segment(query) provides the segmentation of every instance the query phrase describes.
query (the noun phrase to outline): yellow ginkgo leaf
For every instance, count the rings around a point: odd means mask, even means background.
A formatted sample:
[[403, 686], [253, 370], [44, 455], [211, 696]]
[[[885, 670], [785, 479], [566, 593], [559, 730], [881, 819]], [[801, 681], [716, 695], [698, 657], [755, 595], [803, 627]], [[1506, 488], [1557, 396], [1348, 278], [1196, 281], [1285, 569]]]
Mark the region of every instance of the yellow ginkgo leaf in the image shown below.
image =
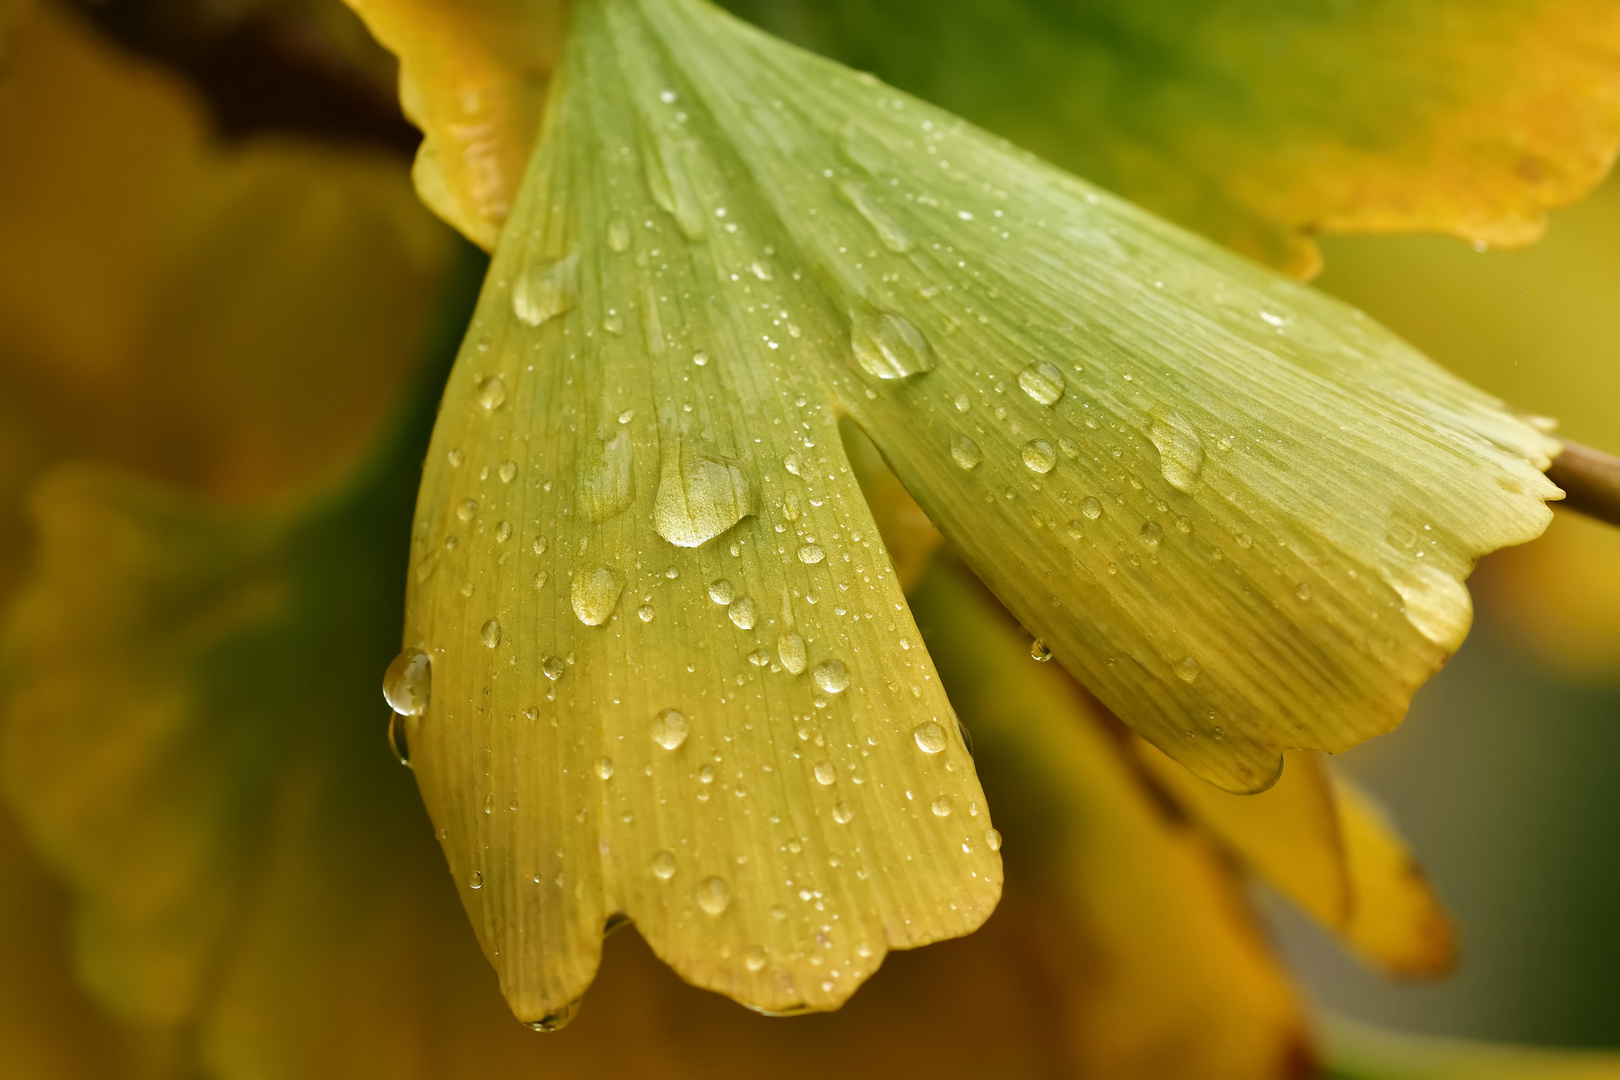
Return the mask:
[[559, 58], [568, 9], [567, 0], [494, 0], [472, 4], [448, 4], [433, 0], [347, 0], [379, 40], [400, 58], [400, 99], [406, 114], [425, 134], [413, 172], [418, 189], [428, 206], [481, 247], [492, 250], [512, 206], [539, 124], [548, 84]]
[[1067, 902], [1065, 922], [1083, 943], [1065, 960], [1097, 984], [1091, 992], [1055, 1001], [1072, 1067], [1062, 1075], [1264, 1078], [1298, 1075], [1309, 1055], [1304, 1024], [1290, 987], [1268, 952], [1221, 862], [1193, 829], [1175, 821], [1142, 783], [1103, 711], [1055, 665], [1033, 662], [1026, 637], [987, 592], [952, 559], [936, 558], [911, 598], [950, 695], [972, 732], [985, 781], [1005, 830], [1011, 904], [1022, 882], [1039, 881]]
[[1245, 796], [1222, 791], [1196, 778], [1149, 745], [1137, 743], [1145, 766], [1169, 793], [1249, 867], [1340, 938], [1367, 962], [1393, 975], [1413, 977], [1443, 974], [1455, 964], [1457, 947], [1453, 925], [1427, 879], [1396, 832], [1363, 794], [1311, 752], [1291, 751], [1279, 782], [1266, 792]]
[[880, 0], [734, 0], [733, 7], [951, 110], [1147, 207], [1274, 266], [1307, 277], [1321, 264], [1312, 236], [1320, 232], [1447, 232], [1492, 245], [1521, 245], [1540, 236], [1546, 210], [1575, 200], [1604, 176], [1620, 143], [1620, 12], [1604, 0], [1447, 0], [1419, 5], [1394, 2], [1304, 6], [1259, 0], [1134, 4], [1120, 0]]
[[602, 925], [622, 911], [686, 977], [769, 1010], [837, 1005], [885, 951], [971, 930], [993, 905], [1000, 873], [992, 852], [892, 791], [980, 803], [972, 773], [838, 439], [838, 412], [862, 427], [932, 520], [1017, 616], [1117, 715], [1198, 774], [1235, 791], [1270, 785], [1286, 747], [1338, 750], [1397, 724], [1412, 693], [1462, 642], [1472, 611], [1462, 580], [1480, 553], [1539, 534], [1557, 491], [1540, 473], [1556, 444], [1496, 401], [1447, 375], [1357, 312], [1101, 194], [916, 100], [764, 36], [701, 3], [594, 0], [575, 9], [569, 57], [553, 88], [547, 122], [445, 397], [418, 504], [402, 671], [431, 672], [431, 704], [409, 707], [419, 780], [480, 936], [520, 1017], [545, 1024], [563, 1017], [595, 971]]

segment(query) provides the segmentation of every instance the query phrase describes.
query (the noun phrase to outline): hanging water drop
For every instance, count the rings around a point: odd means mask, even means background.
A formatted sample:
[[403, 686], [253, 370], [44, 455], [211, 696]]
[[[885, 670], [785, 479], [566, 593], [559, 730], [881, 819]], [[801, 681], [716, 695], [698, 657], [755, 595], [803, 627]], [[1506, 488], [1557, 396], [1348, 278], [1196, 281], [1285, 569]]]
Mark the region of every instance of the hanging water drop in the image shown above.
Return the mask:
[[1052, 655], [1050, 647], [1042, 640], [1038, 638], [1032, 641], [1030, 651], [1031, 658], [1039, 662], [1044, 662], [1049, 661]]
[[390, 664], [383, 679], [383, 693], [386, 701], [395, 713], [411, 716], [423, 715], [429, 705], [431, 686], [431, 658], [426, 652], [415, 648], [403, 650]]
[[408, 733], [409, 717], [397, 711], [391, 713], [387, 733], [388, 745], [395, 758], [402, 766], [411, 767]]

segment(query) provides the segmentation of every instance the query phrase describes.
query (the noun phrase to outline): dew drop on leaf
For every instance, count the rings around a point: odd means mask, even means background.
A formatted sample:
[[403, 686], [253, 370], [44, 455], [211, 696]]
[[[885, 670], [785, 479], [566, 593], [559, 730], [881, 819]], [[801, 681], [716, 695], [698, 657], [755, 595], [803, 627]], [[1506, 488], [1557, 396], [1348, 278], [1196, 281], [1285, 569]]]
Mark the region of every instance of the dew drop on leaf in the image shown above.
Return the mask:
[[750, 630], [754, 628], [756, 617], [756, 605], [752, 599], [746, 596], [738, 599], [728, 606], [728, 614], [731, 620], [739, 629]]
[[480, 638], [485, 645], [492, 649], [500, 644], [502, 633], [501, 625], [497, 619], [491, 618], [484, 623], [480, 632]]
[[1050, 443], [1039, 439], [1027, 442], [1021, 452], [1023, 462], [1027, 468], [1038, 474], [1046, 474], [1056, 466], [1057, 455]]
[[431, 658], [426, 652], [415, 648], [402, 651], [389, 665], [384, 675], [383, 692], [385, 699], [395, 713], [410, 716], [423, 715], [430, 701], [431, 683]]
[[717, 579], [709, 584], [708, 589], [709, 596], [714, 603], [724, 606], [732, 603], [735, 594], [732, 584], [727, 579]]
[[784, 669], [794, 675], [802, 674], [807, 664], [807, 651], [804, 639], [797, 632], [790, 632], [780, 636], [777, 643], [778, 657]]
[[946, 748], [947, 742], [945, 733], [939, 724], [929, 721], [917, 726], [912, 733], [917, 746], [925, 753], [933, 754], [942, 752]]
[[1201, 438], [1188, 422], [1173, 410], [1157, 410], [1153, 415], [1149, 435], [1159, 453], [1161, 473], [1168, 482], [1181, 491], [1190, 491], [1197, 482], [1204, 459], [1204, 450]]
[[667, 850], [661, 850], [652, 857], [651, 864], [651, 871], [656, 878], [667, 881], [674, 876], [677, 871], [677, 863], [673, 854]]
[[507, 392], [504, 381], [498, 376], [491, 376], [479, 381], [477, 388], [477, 399], [479, 403], [485, 410], [492, 411], [499, 408], [506, 402]]
[[673, 751], [683, 744], [689, 733], [690, 725], [684, 714], [678, 710], [671, 708], [664, 710], [657, 715], [652, 726], [652, 739], [666, 750]]
[[1028, 396], [1040, 404], [1049, 407], [1055, 405], [1062, 395], [1065, 387], [1065, 379], [1060, 369], [1048, 362], [1027, 365], [1018, 375], [1018, 383]]
[[519, 275], [512, 292], [513, 313], [521, 322], [536, 328], [548, 320], [573, 308], [578, 303], [578, 256], [576, 251], [563, 259], [541, 262], [528, 268]]
[[616, 574], [607, 566], [598, 566], [580, 573], [573, 580], [570, 596], [572, 607], [579, 620], [586, 625], [595, 626], [605, 623], [614, 611], [623, 585]]
[[825, 692], [835, 694], [842, 692], [849, 686], [850, 678], [847, 669], [841, 661], [830, 659], [818, 664], [812, 672], [812, 676], [817, 685]]
[[731, 898], [730, 888], [724, 879], [716, 876], [710, 876], [702, 880], [697, 887], [695, 895], [697, 903], [703, 911], [712, 916], [717, 916], [723, 913], [729, 905]]
[[952, 438], [951, 445], [951, 455], [956, 464], [965, 470], [970, 470], [978, 466], [983, 461], [983, 455], [979, 446], [972, 439], [959, 435]]
[[926, 338], [910, 321], [899, 315], [864, 305], [852, 315], [851, 348], [856, 364], [869, 374], [884, 380], [902, 379], [929, 371], [934, 365], [932, 350]]

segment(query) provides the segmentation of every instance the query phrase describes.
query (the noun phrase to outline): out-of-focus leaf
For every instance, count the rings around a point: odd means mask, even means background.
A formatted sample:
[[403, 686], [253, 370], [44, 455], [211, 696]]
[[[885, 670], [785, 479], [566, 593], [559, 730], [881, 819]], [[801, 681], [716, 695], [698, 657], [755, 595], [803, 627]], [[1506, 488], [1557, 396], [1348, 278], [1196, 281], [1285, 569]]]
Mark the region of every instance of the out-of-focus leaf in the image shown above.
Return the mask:
[[197, 102], [168, 78], [114, 53], [53, 6], [41, 6], [17, 28], [0, 91], [0, 144], [15, 167], [0, 171], [0, 372], [0, 552], [0, 596], [21, 565], [22, 525], [15, 508], [22, 485], [49, 462], [69, 455], [104, 458], [229, 497], [256, 497], [350, 467], [415, 364], [425, 302], [443, 275], [453, 238], [417, 205], [398, 165], [386, 159], [271, 141], [224, 152], [210, 144]]
[[130, 1034], [115, 1027], [76, 983], [68, 954], [67, 896], [33, 857], [9, 812], [0, 808], [0, 1055], [6, 1075], [31, 1080], [119, 1080], [136, 1077], [139, 1055]]
[[[1555, 216], [1546, 240], [1527, 251], [1478, 254], [1441, 238], [1336, 238], [1330, 243], [1331, 266], [1320, 285], [1368, 309], [1459, 374], [1532, 410], [1559, 418], [1561, 434], [1611, 452], [1620, 447], [1620, 296], [1620, 181], [1610, 181], [1583, 202]], [[1562, 512], [1542, 540], [1498, 554], [1486, 563], [1479, 581], [1504, 608], [1501, 630], [1544, 662], [1577, 677], [1611, 683], [1620, 680], [1620, 531]]]
[[437, 213], [485, 250], [492, 250], [516, 198], [519, 184], [537, 136], [548, 84], [561, 55], [568, 6], [565, 0], [487, 0], [450, 4], [429, 0], [345, 0], [364, 20], [376, 38], [400, 59], [400, 99], [406, 115], [425, 133], [413, 174], [422, 199]]
[[1152, 746], [1138, 740], [1136, 745], [1145, 768], [1189, 814], [1226, 844], [1254, 871], [1318, 921], [1334, 930], [1346, 927], [1356, 904], [1347, 862], [1339, 812], [1331, 782], [1318, 756], [1298, 750], [1287, 754], [1279, 781], [1264, 793], [1240, 796], [1217, 788], [1193, 775]]
[[1446, 232], [1495, 245], [1521, 245], [1540, 236], [1546, 210], [1577, 199], [1606, 173], [1620, 140], [1620, 10], [1605, 0], [1448, 0], [1419, 4], [1388, 0], [1350, 4], [1239, 0], [1149, 4], [1096, 0], [737, 0], [732, 6], [810, 45], [948, 109], [1147, 207], [1287, 272], [1308, 277], [1321, 263], [1311, 237], [1318, 232]]
[[1173, 821], [1148, 793], [1091, 698], [1054, 665], [1037, 665], [1030, 657], [1029, 640], [973, 578], [951, 560], [935, 559], [911, 598], [950, 695], [972, 733], [977, 761], [1005, 834], [1010, 903], [1022, 882], [1041, 882], [1069, 930], [1050, 943], [1057, 1027], [1065, 1034], [1054, 1075], [1266, 1078], [1302, 1075], [1308, 1042], [1293, 993], [1250, 920], [1231, 878], [1195, 830]]
[[1325, 1025], [1331, 1065], [1324, 1071], [1324, 1080], [1617, 1080], [1620, 1076], [1620, 1055], [1596, 1051], [1576, 1051], [1517, 1046], [1402, 1034], [1373, 1027], [1339, 1017], [1329, 1017]]
[[1438, 975], [1449, 971], [1457, 959], [1453, 923], [1403, 841], [1365, 795], [1331, 771], [1318, 755], [1300, 751], [1290, 752], [1280, 781], [1265, 793], [1244, 796], [1222, 791], [1196, 778], [1146, 743], [1137, 743], [1144, 765], [1169, 793], [1249, 867], [1340, 938], [1365, 961], [1390, 974], [1409, 977]]

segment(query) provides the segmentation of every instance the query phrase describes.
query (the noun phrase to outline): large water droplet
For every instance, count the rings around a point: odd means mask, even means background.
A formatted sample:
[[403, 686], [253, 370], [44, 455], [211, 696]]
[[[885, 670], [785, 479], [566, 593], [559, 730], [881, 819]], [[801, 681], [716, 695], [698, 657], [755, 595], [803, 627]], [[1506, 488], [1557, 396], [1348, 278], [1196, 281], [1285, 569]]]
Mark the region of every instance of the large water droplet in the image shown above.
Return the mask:
[[464, 501], [457, 506], [456, 513], [457, 518], [464, 522], [470, 521], [477, 513], [479, 509], [479, 504], [474, 500], [469, 499]]
[[840, 824], [847, 824], [854, 818], [853, 810], [844, 802], [840, 801], [834, 805], [832, 813], [835, 821]]
[[728, 614], [732, 622], [739, 628], [745, 630], [753, 630], [756, 619], [756, 605], [752, 599], [745, 596], [734, 601], [728, 608]]
[[530, 326], [539, 326], [548, 320], [573, 308], [578, 303], [578, 254], [574, 252], [563, 258], [534, 265], [525, 269], [517, 278], [512, 293], [513, 314], [521, 321]]
[[661, 476], [654, 507], [654, 525], [659, 535], [676, 546], [693, 548], [719, 536], [745, 517], [755, 513], [751, 484], [739, 464], [687, 440], [681, 440], [661, 460]]
[[813, 774], [817, 782], [823, 786], [829, 786], [836, 782], [836, 770], [834, 765], [829, 761], [824, 760], [816, 764], [813, 769]]
[[481, 871], [475, 869], [470, 873], [468, 881], [468, 888], [475, 890], [481, 889], [483, 882], [483, 876]]
[[491, 618], [484, 623], [480, 631], [480, 638], [485, 645], [492, 649], [500, 644], [502, 633], [501, 625], [497, 619]]
[[752, 972], [758, 971], [764, 968], [767, 962], [767, 953], [760, 945], [751, 945], [745, 951], [744, 955], [745, 967]]
[[995, 852], [1000, 850], [1002, 843], [1002, 837], [998, 830], [991, 828], [986, 828], [984, 835], [986, 844], [991, 851]]
[[850, 684], [850, 678], [844, 663], [835, 659], [829, 659], [817, 665], [812, 672], [812, 676], [817, 685], [825, 692], [832, 694], [842, 693]]
[[1403, 612], [1408, 622], [1427, 639], [1449, 652], [1453, 652], [1460, 647], [1470, 628], [1472, 619], [1471, 598], [1465, 586], [1449, 574], [1434, 565], [1419, 564], [1388, 575], [1389, 584], [1400, 594], [1404, 603]]
[[913, 242], [902, 226], [882, 208], [880, 204], [860, 186], [847, 180], [840, 180], [837, 185], [840, 193], [861, 215], [878, 235], [881, 243], [892, 252], [905, 253], [913, 248]]
[[1052, 653], [1050, 648], [1043, 640], [1036, 638], [1031, 642], [1030, 654], [1033, 659], [1039, 662], [1046, 662], [1050, 660]]
[[599, 759], [596, 768], [597, 775], [604, 780], [608, 780], [614, 775], [615, 767], [614, 762], [609, 758], [605, 756]]
[[557, 681], [566, 673], [566, 662], [563, 658], [556, 656], [548, 656], [543, 661], [541, 667], [542, 674], [550, 681]]
[[851, 346], [853, 357], [861, 369], [878, 378], [888, 380], [901, 379], [931, 370], [934, 365], [931, 346], [921, 332], [903, 316], [864, 305], [852, 314]]
[[1057, 455], [1050, 443], [1036, 439], [1025, 444], [1021, 452], [1023, 462], [1033, 473], [1042, 474], [1050, 472], [1056, 465]]
[[430, 701], [431, 681], [431, 658], [423, 650], [411, 648], [403, 651], [391, 662], [385, 673], [383, 684], [383, 696], [395, 713], [411, 716], [422, 715], [426, 710]]
[[1204, 450], [1201, 438], [1189, 423], [1175, 411], [1166, 409], [1154, 411], [1149, 431], [1150, 437], [1160, 454], [1161, 473], [1167, 481], [1179, 490], [1190, 491], [1197, 482], [1204, 459]]
[[695, 898], [700, 908], [709, 915], [717, 916], [724, 912], [729, 905], [731, 897], [729, 886], [723, 878], [711, 876], [704, 879], [699, 883], [695, 892]]
[[484, 409], [492, 411], [500, 407], [506, 401], [507, 393], [504, 381], [498, 376], [490, 376], [480, 381], [476, 389], [478, 402]]
[[598, 566], [577, 574], [572, 583], [570, 598], [574, 612], [581, 622], [591, 627], [605, 623], [614, 611], [623, 585], [618, 577], [608, 566]]
[[706, 236], [707, 222], [699, 200], [694, 190], [689, 168], [698, 151], [685, 141], [667, 137], [662, 131], [653, 130], [653, 147], [644, 150], [643, 156], [649, 191], [656, 203], [674, 218], [684, 237], [690, 241], [700, 241]]
[[970, 470], [978, 466], [983, 460], [982, 450], [973, 440], [965, 436], [957, 435], [951, 439], [951, 456], [958, 465], [965, 470]]
[[1081, 512], [1087, 519], [1094, 520], [1101, 516], [1102, 508], [1100, 501], [1094, 497], [1088, 496], [1081, 501]]
[[677, 862], [672, 852], [663, 850], [655, 854], [651, 861], [651, 872], [660, 880], [668, 880], [674, 876], [677, 871]]
[[798, 557], [801, 562], [808, 565], [813, 565], [822, 562], [825, 556], [823, 549], [815, 544], [804, 544], [798, 550]]
[[804, 639], [797, 632], [790, 632], [780, 636], [777, 643], [778, 657], [784, 669], [794, 675], [802, 673], [807, 665], [807, 651]]
[[1028, 365], [1018, 374], [1018, 383], [1027, 395], [1042, 405], [1050, 407], [1058, 401], [1064, 392], [1065, 378], [1060, 369], [1049, 362]]
[[931, 811], [934, 816], [942, 818], [949, 817], [953, 809], [951, 801], [947, 796], [941, 795], [932, 800], [931, 805]]
[[1195, 681], [1201, 672], [1201, 665], [1195, 658], [1189, 655], [1174, 667], [1178, 677], [1189, 684]]
[[733, 586], [727, 579], [717, 579], [708, 585], [709, 596], [713, 602], [722, 606], [731, 604], [735, 597]]
[[917, 746], [924, 752], [931, 754], [940, 753], [946, 748], [947, 742], [945, 732], [939, 724], [931, 721], [917, 726], [912, 733]]
[[586, 520], [597, 522], [604, 521], [622, 512], [633, 502], [634, 490], [632, 464], [633, 446], [629, 431], [620, 428], [610, 440], [590, 439], [578, 462], [576, 494], [579, 512]]
[[651, 731], [653, 740], [665, 749], [673, 751], [683, 744], [689, 733], [689, 723], [686, 717], [678, 710], [670, 708], [659, 713], [655, 719]]

